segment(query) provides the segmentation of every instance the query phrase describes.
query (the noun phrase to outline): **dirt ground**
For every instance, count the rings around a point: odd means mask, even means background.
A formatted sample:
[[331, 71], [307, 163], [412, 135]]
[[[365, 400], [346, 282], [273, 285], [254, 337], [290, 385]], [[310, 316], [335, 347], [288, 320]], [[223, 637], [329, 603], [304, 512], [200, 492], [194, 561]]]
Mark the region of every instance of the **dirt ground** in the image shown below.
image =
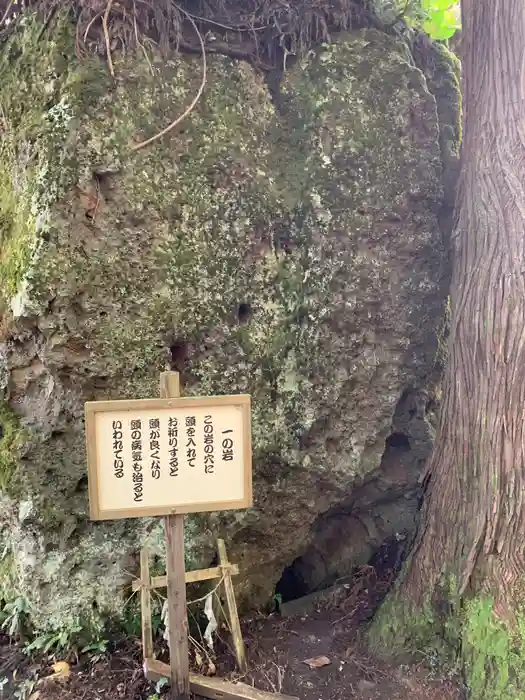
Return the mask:
[[[420, 666], [404, 667], [390, 667], [370, 657], [360, 641], [363, 628], [363, 619], [369, 617], [370, 590], [363, 588], [358, 596], [351, 590], [331, 600], [326, 599], [293, 616], [283, 617], [278, 614], [267, 616], [260, 615], [244, 621], [243, 628], [250, 671], [245, 677], [239, 678], [226, 640], [215, 661], [217, 676], [241, 680], [262, 690], [282, 693], [305, 700], [463, 700], [465, 695], [461, 685], [456, 679], [441, 676], [425, 667], [423, 658]], [[143, 677], [141, 647], [139, 640], [126, 640], [116, 645], [101, 657], [84, 656], [79, 659], [73, 655], [67, 659], [69, 667], [63, 679], [51, 679], [53, 659], [38, 659], [27, 657], [22, 648], [4, 637], [0, 642], [0, 700], [161, 700], [167, 693], [167, 687], [157, 688]], [[165, 649], [159, 648], [159, 657], [167, 661]], [[206, 672], [210, 667], [205, 663], [198, 672]], [[376, 586], [371, 596], [376, 597]]]
[[[246, 637], [251, 671], [242, 681], [265, 690], [284, 693], [306, 700], [454, 700], [462, 700], [464, 695], [458, 682], [431, 674], [424, 666], [395, 668], [379, 663], [360, 650], [357, 631], [337, 619], [337, 614], [323, 612], [296, 619], [270, 619], [254, 621]], [[141, 650], [139, 642], [122, 644], [102, 659], [93, 661], [87, 657], [77, 663], [71, 662], [71, 674], [63, 680], [45, 680], [52, 672], [51, 664], [27, 658], [20, 648], [9, 644], [5, 638], [0, 651], [0, 681], [16, 672], [14, 680], [0, 690], [1, 700], [157, 700], [155, 686], [144, 679], [141, 664]], [[304, 661], [321, 657], [331, 662], [322, 668], [310, 668]], [[161, 699], [166, 690], [162, 688], [158, 694]], [[220, 675], [236, 677], [227, 672]], [[227, 659], [222, 665], [230, 665]]]

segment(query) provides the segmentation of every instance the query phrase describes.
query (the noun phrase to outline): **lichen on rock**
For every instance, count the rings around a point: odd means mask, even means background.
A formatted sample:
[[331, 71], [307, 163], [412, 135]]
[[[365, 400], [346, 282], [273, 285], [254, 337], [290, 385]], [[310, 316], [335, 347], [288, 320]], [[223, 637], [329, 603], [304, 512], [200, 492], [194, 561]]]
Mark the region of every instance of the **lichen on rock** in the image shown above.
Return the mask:
[[[161, 532], [156, 520], [89, 523], [83, 427], [83, 402], [94, 399], [156, 396], [159, 372], [169, 365], [181, 370], [185, 394], [248, 393], [252, 394], [255, 504], [249, 511], [188, 517], [187, 534], [188, 567], [210, 561], [214, 535], [227, 534], [231, 555], [244, 569], [238, 591], [245, 605], [268, 601], [282, 569], [309, 546], [318, 517], [348, 499], [356, 485], [373, 476], [379, 467], [397, 403], [406, 388], [423, 389], [432, 375], [445, 300], [442, 287], [444, 253], [438, 215], [444, 196], [437, 104], [403, 40], [371, 30], [349, 33], [311, 53], [288, 70], [278, 95], [271, 95], [263, 76], [246, 63], [209, 55], [207, 90], [198, 106], [178, 131], [151, 147], [133, 154], [131, 144], [157, 132], [186, 107], [200, 83], [200, 61], [182, 56], [129, 56], [115, 60], [116, 80], [111, 82], [100, 63], [81, 64], [72, 59], [74, 38], [65, 20], [57, 39], [37, 41], [39, 23], [27, 20], [0, 49], [4, 130], [0, 152], [0, 223], [10, 241], [20, 235], [13, 222], [25, 211], [22, 254], [16, 263], [2, 252], [0, 264], [15, 271], [0, 280], [0, 295], [6, 306], [0, 364], [4, 403], [23, 431], [12, 478], [2, 489], [4, 537], [12, 553], [10, 581], [29, 602], [34, 626], [43, 629], [99, 625], [106, 615], [118, 615], [124, 599], [115, 594], [126, 581], [144, 537], [160, 548]], [[23, 75], [23, 98], [34, 117], [16, 107]]]

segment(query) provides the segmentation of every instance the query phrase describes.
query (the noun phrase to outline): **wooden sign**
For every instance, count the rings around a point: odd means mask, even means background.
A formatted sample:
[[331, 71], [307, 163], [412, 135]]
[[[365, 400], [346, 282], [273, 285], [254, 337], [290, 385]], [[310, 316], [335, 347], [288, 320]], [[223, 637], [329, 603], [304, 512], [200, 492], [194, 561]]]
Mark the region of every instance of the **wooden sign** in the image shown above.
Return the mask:
[[167, 515], [246, 508], [252, 505], [251, 419], [250, 396], [220, 396], [201, 398], [171, 398], [86, 402], [85, 408], [90, 510], [91, 519], [98, 520]]

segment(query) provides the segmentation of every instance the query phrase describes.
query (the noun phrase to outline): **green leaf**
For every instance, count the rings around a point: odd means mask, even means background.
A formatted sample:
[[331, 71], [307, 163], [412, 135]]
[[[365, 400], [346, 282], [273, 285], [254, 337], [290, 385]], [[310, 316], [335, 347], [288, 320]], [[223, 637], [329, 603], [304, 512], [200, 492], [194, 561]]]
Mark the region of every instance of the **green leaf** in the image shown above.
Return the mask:
[[432, 0], [433, 9], [438, 10], [451, 10], [456, 4], [456, 3], [450, 0]]
[[441, 10], [447, 10], [453, 7], [456, 3], [452, 0], [421, 0], [421, 5], [422, 9], [430, 13]]
[[445, 0], [421, 0], [421, 8], [426, 19], [423, 23], [423, 30], [432, 38], [439, 41], [443, 41], [451, 38], [460, 27], [460, 20], [459, 5], [457, 1]]

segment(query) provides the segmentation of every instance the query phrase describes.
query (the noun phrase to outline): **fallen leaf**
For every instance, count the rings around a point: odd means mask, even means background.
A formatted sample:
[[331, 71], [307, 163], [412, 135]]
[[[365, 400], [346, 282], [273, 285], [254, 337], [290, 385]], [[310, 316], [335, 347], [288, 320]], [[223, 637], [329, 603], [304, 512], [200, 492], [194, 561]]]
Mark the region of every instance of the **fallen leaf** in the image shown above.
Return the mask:
[[53, 676], [67, 677], [71, 674], [70, 665], [64, 661], [60, 661], [53, 664], [52, 667], [54, 672]]
[[303, 663], [307, 665], [313, 669], [321, 668], [331, 664], [331, 660], [325, 656], [321, 656], [317, 657], [304, 660]]
[[38, 685], [47, 683], [53, 681], [60, 681], [68, 679], [70, 677], [71, 673], [70, 667], [68, 663], [64, 661], [60, 661], [52, 664], [53, 674], [42, 678], [38, 680]]

